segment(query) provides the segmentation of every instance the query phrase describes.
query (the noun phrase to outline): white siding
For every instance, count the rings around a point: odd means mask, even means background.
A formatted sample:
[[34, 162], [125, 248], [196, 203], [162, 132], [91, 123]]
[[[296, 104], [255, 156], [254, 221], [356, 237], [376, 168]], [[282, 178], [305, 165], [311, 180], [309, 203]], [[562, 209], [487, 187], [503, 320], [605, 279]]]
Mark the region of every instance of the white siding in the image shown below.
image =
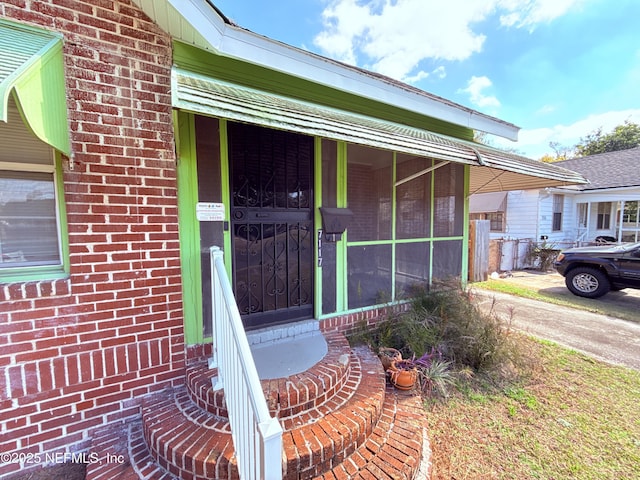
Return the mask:
[[492, 238], [499, 238], [536, 239], [538, 230], [537, 226], [538, 218], [537, 220], [539, 190], [521, 190], [508, 192], [507, 203], [506, 228], [504, 233], [496, 233], [492, 234]]

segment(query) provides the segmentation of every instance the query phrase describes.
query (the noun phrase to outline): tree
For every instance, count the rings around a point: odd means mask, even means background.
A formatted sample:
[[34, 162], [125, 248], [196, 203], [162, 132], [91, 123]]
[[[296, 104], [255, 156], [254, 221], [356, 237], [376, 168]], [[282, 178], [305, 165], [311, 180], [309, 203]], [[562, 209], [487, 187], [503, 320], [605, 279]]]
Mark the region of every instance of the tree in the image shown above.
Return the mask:
[[640, 125], [626, 120], [623, 125], [616, 126], [612, 132], [607, 134], [602, 134], [602, 126], [581, 139], [579, 143], [575, 145], [575, 151], [577, 156], [582, 157], [597, 154], [628, 149], [640, 146]]
[[565, 160], [573, 156], [574, 150], [572, 147], [567, 147], [562, 145], [558, 142], [553, 141], [549, 143], [549, 147], [555, 152], [555, 156], [547, 154], [540, 160], [547, 163]]

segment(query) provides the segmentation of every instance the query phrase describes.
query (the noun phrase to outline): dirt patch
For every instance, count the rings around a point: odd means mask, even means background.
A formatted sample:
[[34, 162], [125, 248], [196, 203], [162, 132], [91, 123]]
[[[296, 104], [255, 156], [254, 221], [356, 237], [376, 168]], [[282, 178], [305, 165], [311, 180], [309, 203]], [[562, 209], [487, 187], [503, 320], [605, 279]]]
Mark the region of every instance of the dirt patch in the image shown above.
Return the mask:
[[81, 463], [72, 463], [67, 463], [51, 466], [41, 468], [24, 473], [18, 473], [7, 478], [7, 480], [84, 480], [86, 476], [86, 465]]

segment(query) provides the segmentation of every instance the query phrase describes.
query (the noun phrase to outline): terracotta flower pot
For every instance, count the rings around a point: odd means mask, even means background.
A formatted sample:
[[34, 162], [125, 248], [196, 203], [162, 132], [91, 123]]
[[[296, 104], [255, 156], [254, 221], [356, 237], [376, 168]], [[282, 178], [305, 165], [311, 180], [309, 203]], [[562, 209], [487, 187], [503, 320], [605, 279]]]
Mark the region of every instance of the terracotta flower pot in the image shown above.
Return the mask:
[[403, 365], [401, 360], [399, 361], [393, 361], [389, 369], [391, 383], [400, 390], [409, 390], [413, 389], [417, 381], [418, 372], [416, 368], [412, 366]]
[[379, 356], [385, 372], [390, 368], [393, 361], [398, 361], [402, 359], [401, 353], [397, 350], [392, 348], [381, 348], [378, 356]]

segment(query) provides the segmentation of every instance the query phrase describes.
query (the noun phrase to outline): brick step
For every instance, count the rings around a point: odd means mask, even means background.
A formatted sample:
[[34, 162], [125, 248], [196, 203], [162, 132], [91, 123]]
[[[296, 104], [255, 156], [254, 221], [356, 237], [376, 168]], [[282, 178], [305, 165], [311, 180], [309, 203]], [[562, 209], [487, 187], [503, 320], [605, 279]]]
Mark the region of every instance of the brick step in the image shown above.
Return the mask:
[[[314, 480], [340, 480], [344, 479], [365, 480], [427, 480], [430, 474], [430, 451], [424, 423], [424, 413], [419, 397], [403, 392], [396, 391], [388, 385], [379, 421], [371, 434], [364, 443], [331, 470], [314, 478]], [[101, 462], [88, 465], [86, 480], [180, 480], [157, 464], [148, 449], [144, 440], [141, 421], [126, 425], [119, 425], [100, 432], [94, 436], [92, 452]], [[289, 472], [284, 475], [285, 480], [299, 478], [295, 472]], [[220, 476], [211, 478], [233, 478]]]
[[[350, 374], [350, 347], [345, 337], [337, 332], [329, 332], [324, 334], [328, 350], [323, 359], [305, 372], [285, 378], [261, 381], [271, 415], [283, 419], [289, 418], [317, 408], [335, 396], [339, 397], [343, 388], [347, 385]], [[211, 379], [217, 375], [217, 370], [208, 368], [207, 360], [194, 363], [187, 368], [186, 379], [187, 388], [192, 401], [201, 408], [217, 416], [227, 418], [227, 413], [223, 390], [213, 391]]]
[[[372, 432], [380, 417], [385, 394], [385, 380], [379, 360], [367, 349], [360, 349], [350, 355], [350, 376], [338, 395], [312, 409], [281, 420], [284, 431], [283, 438], [285, 478], [305, 479], [313, 477], [332, 468], [362, 445]], [[164, 468], [182, 479], [219, 478], [238, 478], [229, 426], [227, 420], [203, 410], [192, 402], [186, 388], [182, 388], [161, 397], [152, 398], [143, 404], [143, 425], [145, 439], [153, 457]]]
[[430, 476], [431, 465], [430, 461], [431, 453], [425, 425], [425, 414], [420, 397], [409, 392], [401, 392], [388, 385], [386, 389], [385, 400], [380, 418], [372, 433], [358, 449], [329, 471], [317, 476], [313, 480], [340, 480], [344, 479], [365, 480], [427, 480]]
[[[346, 478], [373, 479], [416, 479], [416, 471], [426, 445], [423, 424], [423, 411], [419, 397], [396, 391], [386, 383], [379, 360], [367, 348], [356, 348], [349, 352], [347, 361], [341, 352], [333, 361], [345, 367], [346, 378], [332, 383], [327, 382], [318, 385], [341, 386], [336, 393], [301, 409], [295, 414], [279, 418], [283, 428], [283, 475], [285, 480], [303, 479], [334, 480]], [[238, 473], [227, 419], [202, 409], [193, 402], [193, 394], [187, 386], [146, 397], [143, 404], [142, 421], [94, 435], [92, 452], [99, 459], [121, 455], [127, 460], [122, 464], [115, 462], [89, 465], [86, 480], [105, 480], [110, 478], [157, 480], [201, 480], [214, 478], [237, 479]], [[343, 336], [327, 335], [327, 341], [343, 348]], [[280, 380], [272, 382], [282, 386], [288, 383]], [[287, 409], [279, 408], [281, 414]]]
[[176, 480], [176, 478], [155, 462], [146, 445], [142, 431], [142, 422], [138, 420], [130, 423], [111, 426], [94, 433], [90, 453], [96, 461], [93, 461], [87, 465], [85, 480]]

